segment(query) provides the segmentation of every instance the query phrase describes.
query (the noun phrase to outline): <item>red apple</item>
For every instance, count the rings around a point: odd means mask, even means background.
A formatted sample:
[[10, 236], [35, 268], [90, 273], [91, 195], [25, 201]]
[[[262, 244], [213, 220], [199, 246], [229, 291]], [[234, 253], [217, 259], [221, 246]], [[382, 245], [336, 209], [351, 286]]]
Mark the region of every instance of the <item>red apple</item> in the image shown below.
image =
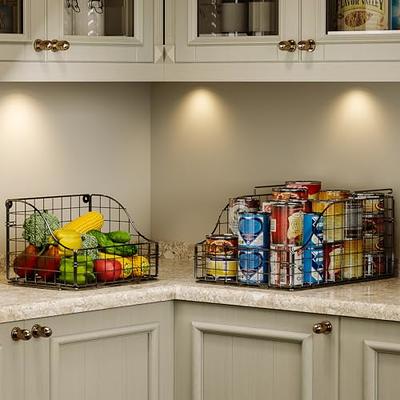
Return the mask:
[[36, 267], [38, 259], [38, 249], [33, 245], [29, 245], [25, 250], [16, 257], [13, 264], [15, 273], [20, 277], [24, 277], [28, 278], [34, 276], [34, 270]]
[[57, 246], [53, 246], [51, 245], [44, 253], [39, 256], [37, 266], [37, 271], [38, 275], [44, 279], [49, 280], [53, 279], [55, 275], [58, 271], [61, 263], [61, 257], [59, 253], [59, 250]]
[[109, 282], [119, 280], [121, 276], [122, 268], [122, 264], [118, 260], [110, 259], [100, 259], [94, 261], [94, 270], [96, 274], [97, 280], [101, 282]]

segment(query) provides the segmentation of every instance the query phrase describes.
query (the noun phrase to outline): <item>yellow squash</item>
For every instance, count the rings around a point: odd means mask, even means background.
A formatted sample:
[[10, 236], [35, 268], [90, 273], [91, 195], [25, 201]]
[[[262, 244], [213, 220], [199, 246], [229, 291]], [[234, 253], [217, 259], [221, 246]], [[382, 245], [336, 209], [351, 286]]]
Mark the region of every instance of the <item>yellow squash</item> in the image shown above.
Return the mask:
[[54, 231], [54, 235], [62, 246], [59, 246], [59, 251], [60, 255], [68, 257], [73, 255], [73, 250], [78, 250], [82, 248], [82, 243], [81, 234], [75, 230], [67, 229], [62, 228]]
[[71, 230], [75, 230], [81, 234], [85, 234], [92, 230], [98, 230], [100, 231], [104, 223], [104, 218], [102, 214], [96, 211], [91, 211], [75, 219], [67, 224], [63, 226], [63, 229]]

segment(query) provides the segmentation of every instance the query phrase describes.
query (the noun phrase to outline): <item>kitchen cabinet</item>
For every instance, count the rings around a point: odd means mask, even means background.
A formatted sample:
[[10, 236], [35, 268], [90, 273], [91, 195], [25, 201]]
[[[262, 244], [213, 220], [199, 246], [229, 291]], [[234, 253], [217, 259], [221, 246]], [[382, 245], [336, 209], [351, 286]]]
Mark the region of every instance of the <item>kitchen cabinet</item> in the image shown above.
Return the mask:
[[[51, 399], [64, 400], [85, 400], [89, 399], [104, 400], [111, 398], [117, 400], [139, 399], [154, 400], [173, 400], [173, 306], [172, 302], [165, 302], [54, 317], [24, 321], [29, 330], [35, 324], [52, 329], [52, 335], [48, 337], [33, 338], [25, 343], [17, 342], [16, 346], [22, 346], [25, 353], [20, 357], [24, 365], [19, 368], [2, 368], [10, 375], [17, 370], [24, 372], [18, 375], [19, 385], [24, 381], [25, 397], [3, 397], [5, 398], [39, 400]], [[10, 329], [4, 327], [4, 339], [10, 342]]]
[[[239, 63], [268, 63], [274, 62], [293, 63], [368, 61], [400, 61], [400, 28], [391, 24], [390, 9], [386, 2], [376, 2], [387, 4], [381, 15], [374, 16], [375, 10], [369, 10], [365, 13], [350, 10], [346, 15], [346, 21], [352, 21], [354, 27], [338, 25], [338, 21], [342, 21], [337, 11], [337, 0], [321, 0], [269, 0], [248, 2], [232, 2], [220, 0], [175, 0], [175, 8], [171, 5], [167, 12], [173, 14], [174, 28], [170, 28], [175, 39], [176, 50], [175, 55], [177, 63], [237, 63], [237, 69], [245, 67]], [[372, 19], [364, 29], [362, 24], [364, 17]], [[383, 20], [373, 24], [374, 18]], [[290, 74], [291, 70], [287, 68], [285, 72]], [[350, 31], [345, 29], [360, 29]], [[270, 68], [267, 64], [263, 68]]]
[[400, 326], [399, 322], [377, 321], [349, 318], [342, 318], [340, 337], [340, 400], [391, 400], [399, 398], [400, 386]]
[[266, 394], [273, 399], [288, 400], [337, 399], [338, 393], [339, 317], [328, 317], [334, 329], [330, 334], [313, 334], [313, 325], [328, 318], [320, 315], [205, 304], [177, 302], [175, 308], [175, 400], [237, 400], [241, 399], [256, 400], [265, 399]]

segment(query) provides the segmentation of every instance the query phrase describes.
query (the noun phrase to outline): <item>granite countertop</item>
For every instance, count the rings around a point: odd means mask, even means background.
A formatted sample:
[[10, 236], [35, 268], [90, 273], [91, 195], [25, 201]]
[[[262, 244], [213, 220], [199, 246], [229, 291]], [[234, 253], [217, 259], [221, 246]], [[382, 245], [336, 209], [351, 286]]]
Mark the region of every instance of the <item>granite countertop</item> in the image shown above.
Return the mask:
[[191, 261], [162, 261], [160, 269], [160, 279], [152, 282], [99, 289], [76, 291], [64, 291], [13, 286], [5, 283], [0, 283], [0, 323], [104, 309], [172, 300], [178, 300], [261, 308], [343, 316], [396, 321], [400, 321], [400, 278], [394, 278], [368, 283], [354, 284], [293, 292], [198, 283], [194, 281]]

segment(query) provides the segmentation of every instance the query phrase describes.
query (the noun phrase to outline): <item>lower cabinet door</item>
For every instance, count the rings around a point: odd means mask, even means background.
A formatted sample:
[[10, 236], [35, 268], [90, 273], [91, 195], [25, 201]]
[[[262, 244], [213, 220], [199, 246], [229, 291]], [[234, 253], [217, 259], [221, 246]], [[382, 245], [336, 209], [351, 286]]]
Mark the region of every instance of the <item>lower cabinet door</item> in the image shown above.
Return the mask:
[[338, 318], [328, 317], [334, 328], [331, 334], [313, 334], [313, 325], [327, 319], [326, 316], [254, 309], [248, 308], [177, 302], [175, 311], [175, 400], [263, 400], [267, 399], [280, 400], [336, 400], [338, 396]]
[[13, 341], [11, 335], [11, 331], [15, 328], [25, 329], [23, 322], [17, 322], [15, 323], [10, 323], [0, 324], [0, 399], [8, 400], [21, 400], [28, 399], [25, 392], [24, 381], [25, 372], [24, 365], [24, 353], [27, 342], [23, 340]]
[[52, 334], [49, 338], [43, 337], [32, 339], [26, 354], [26, 361], [30, 371], [27, 376], [26, 385], [31, 391], [30, 400], [48, 399], [57, 400], [173, 400], [173, 306], [171, 302], [138, 306], [77, 314], [31, 321], [32, 326], [37, 323], [42, 327], [51, 328]]
[[347, 318], [343, 318], [341, 322], [340, 369], [340, 400], [394, 400], [400, 398], [400, 322], [377, 321]]

